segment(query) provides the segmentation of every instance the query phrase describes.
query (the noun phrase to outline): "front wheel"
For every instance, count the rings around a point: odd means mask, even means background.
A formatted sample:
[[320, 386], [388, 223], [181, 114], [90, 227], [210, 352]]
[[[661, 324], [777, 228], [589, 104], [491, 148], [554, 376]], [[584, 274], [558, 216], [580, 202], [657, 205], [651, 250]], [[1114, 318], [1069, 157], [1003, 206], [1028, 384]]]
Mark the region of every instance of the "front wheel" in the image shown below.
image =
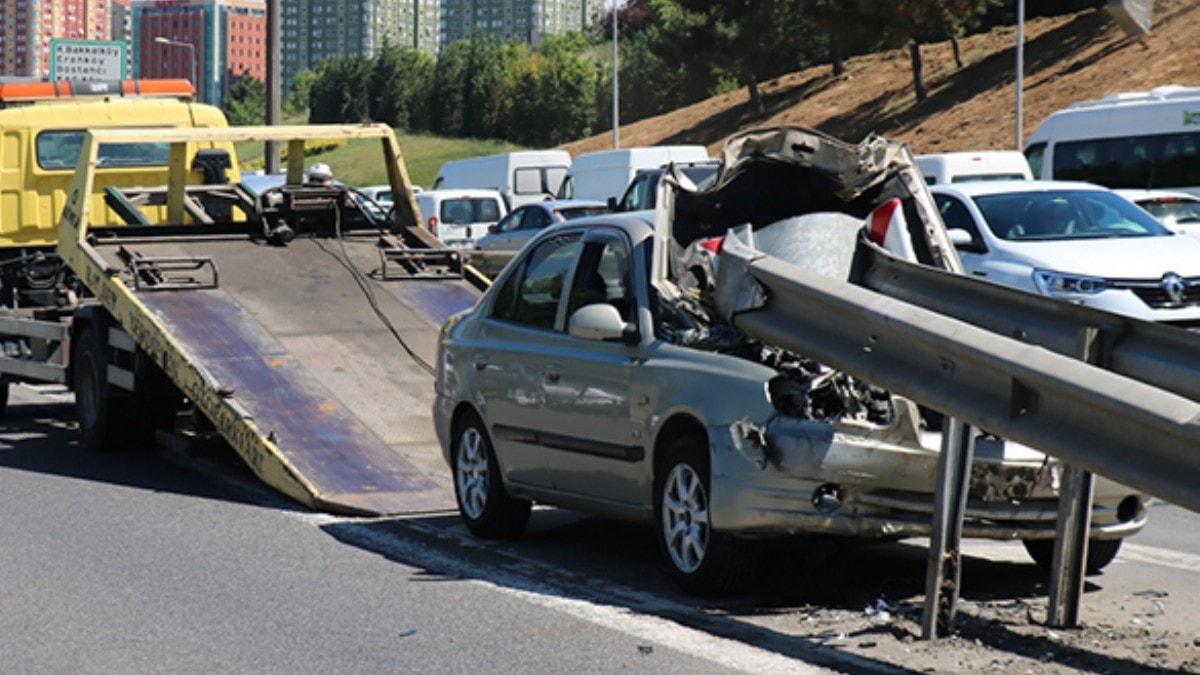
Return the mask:
[[[1115, 559], [1124, 539], [1113, 539], [1107, 540], [1089, 539], [1086, 566], [1086, 574], [1097, 574]], [[1023, 540], [1022, 542], [1030, 556], [1039, 567], [1048, 572], [1052, 568], [1053, 552], [1055, 540], [1051, 539], [1041, 540]]]
[[758, 546], [754, 542], [724, 534], [712, 528], [709, 508], [711, 488], [707, 442], [701, 435], [694, 434], [678, 439], [668, 448], [655, 481], [655, 518], [658, 546], [667, 571], [674, 581], [687, 592], [700, 595], [724, 594], [746, 587], [757, 572]]
[[495, 454], [482, 422], [477, 416], [472, 416], [456, 428], [452, 453], [456, 500], [462, 521], [473, 534], [482, 538], [497, 539], [517, 537], [523, 532], [530, 516], [531, 502], [511, 497], [504, 486]]

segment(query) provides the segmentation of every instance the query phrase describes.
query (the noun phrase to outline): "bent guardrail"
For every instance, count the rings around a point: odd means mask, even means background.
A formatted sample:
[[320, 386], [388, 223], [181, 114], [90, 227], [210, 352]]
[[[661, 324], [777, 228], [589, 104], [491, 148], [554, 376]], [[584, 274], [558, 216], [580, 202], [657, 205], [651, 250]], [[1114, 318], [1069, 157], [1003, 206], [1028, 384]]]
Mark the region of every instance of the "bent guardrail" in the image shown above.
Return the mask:
[[[1122, 368], [1115, 372], [1057, 353], [1068, 333], [1096, 340], [1095, 315], [1054, 317], [1056, 308], [1012, 298], [994, 320], [962, 306], [930, 309], [856, 285], [824, 277], [762, 254], [731, 235], [721, 253], [720, 274], [736, 282], [736, 292], [725, 293], [720, 312], [743, 332], [764, 342], [799, 352], [986, 430], [1190, 509], [1200, 512], [1200, 403], [1179, 394], [1193, 387], [1174, 385], [1160, 373], [1200, 362], [1200, 342], [1136, 325], [1129, 335], [1149, 337], [1124, 340], [1110, 359]], [[963, 306], [972, 280], [964, 277], [921, 275], [914, 264], [893, 259], [877, 267], [874, 284], [890, 293], [934, 304], [928, 297], [957, 294]], [[995, 332], [1009, 325], [1025, 326], [1023, 340], [1043, 339], [1045, 347]], [[1177, 348], [1173, 367], [1156, 340], [1169, 339]], [[922, 280], [924, 291], [919, 294], [899, 280], [906, 275]], [[1153, 375], [1141, 375], [1137, 363], [1159, 363]]]

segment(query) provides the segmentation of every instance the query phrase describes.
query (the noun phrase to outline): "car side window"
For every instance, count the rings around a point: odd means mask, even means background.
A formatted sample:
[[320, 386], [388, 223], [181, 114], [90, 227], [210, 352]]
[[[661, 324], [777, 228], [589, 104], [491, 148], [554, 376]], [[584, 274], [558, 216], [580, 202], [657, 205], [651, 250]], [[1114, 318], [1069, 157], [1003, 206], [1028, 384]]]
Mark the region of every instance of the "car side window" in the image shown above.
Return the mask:
[[632, 321], [635, 302], [630, 283], [630, 251], [623, 241], [615, 238], [607, 238], [601, 241], [591, 241], [584, 245], [571, 287], [566, 316], [570, 317], [577, 310], [590, 304], [607, 303], [616, 307], [626, 322]]
[[523, 261], [524, 274], [512, 275], [501, 290], [494, 308], [493, 317], [534, 328], [553, 330], [567, 275], [575, 262], [581, 247], [581, 233], [569, 233], [548, 238], [538, 244]]
[[973, 243], [982, 246], [983, 242], [976, 223], [966, 206], [959, 200], [953, 197], [938, 194], [934, 197], [943, 221], [948, 229], [962, 229], [971, 234]]
[[522, 222], [520, 229], [525, 230], [540, 230], [550, 224], [549, 219], [544, 210], [539, 207], [531, 207], [527, 209], [527, 213]]
[[1044, 157], [1047, 145], [1044, 141], [1032, 145], [1027, 148], [1024, 153], [1029, 164], [1033, 178], [1036, 180], [1042, 178], [1042, 172], [1044, 161]]
[[527, 209], [517, 209], [500, 221], [497, 228], [502, 232], [510, 232], [520, 229], [523, 218], [528, 211]]

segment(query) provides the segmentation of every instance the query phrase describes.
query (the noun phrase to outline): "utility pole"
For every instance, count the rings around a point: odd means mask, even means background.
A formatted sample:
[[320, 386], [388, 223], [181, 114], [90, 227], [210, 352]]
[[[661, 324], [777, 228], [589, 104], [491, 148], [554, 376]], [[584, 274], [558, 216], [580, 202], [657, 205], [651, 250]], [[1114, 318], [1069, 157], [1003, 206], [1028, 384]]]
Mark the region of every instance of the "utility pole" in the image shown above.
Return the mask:
[[1017, 0], [1017, 34], [1016, 57], [1016, 93], [1015, 116], [1015, 148], [1018, 152], [1023, 150], [1023, 92], [1024, 70], [1025, 20], [1025, 0]]
[[613, 62], [613, 92], [612, 97], [613, 101], [612, 116], [613, 138], [613, 149], [620, 149], [620, 123], [619, 100], [619, 62], [618, 39], [618, 18], [619, 0], [611, 0], [612, 6], [612, 40]]
[[[282, 113], [281, 108], [282, 89], [281, 72], [281, 17], [280, 0], [266, 0], [267, 10], [267, 75], [266, 79], [267, 99], [267, 124], [273, 126], [281, 124]], [[266, 174], [278, 173], [280, 169], [280, 156], [278, 142], [271, 141], [266, 143], [264, 150]]]

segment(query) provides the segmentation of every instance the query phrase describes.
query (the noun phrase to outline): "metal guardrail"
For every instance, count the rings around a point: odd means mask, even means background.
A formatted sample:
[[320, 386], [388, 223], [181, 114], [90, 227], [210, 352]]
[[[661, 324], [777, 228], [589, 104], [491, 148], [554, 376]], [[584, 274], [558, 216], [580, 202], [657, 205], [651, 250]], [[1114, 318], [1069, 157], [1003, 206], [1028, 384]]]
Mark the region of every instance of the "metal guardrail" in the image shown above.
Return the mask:
[[[770, 344], [794, 350], [986, 430], [1195, 511], [1200, 511], [1200, 404], [1169, 389], [1190, 391], [1161, 375], [1173, 370], [1179, 380], [1198, 372], [1193, 364], [1200, 362], [1200, 342], [1135, 324], [1126, 335], [1147, 337], [1114, 342], [1109, 361], [1121, 365], [1122, 372], [1109, 371], [1022, 340], [1044, 339], [1048, 346], [1070, 334], [1079, 342], [1094, 343], [1110, 333], [1090, 319], [1112, 317], [1105, 313], [1061, 317], [1054, 331], [1032, 320], [1056, 314], [1056, 308], [1022, 297], [992, 306], [975, 292], [994, 292], [994, 285], [950, 275], [922, 277], [927, 297], [944, 296], [943, 303], [954, 307], [924, 308], [866, 288], [830, 279], [767, 256], [726, 239], [720, 273], [743, 277], [741, 289], [719, 309], [745, 333]], [[909, 287], [902, 277], [919, 277], [917, 266], [894, 259], [876, 269], [875, 287], [902, 296]], [[993, 313], [1025, 331], [1021, 340], [993, 331], [1009, 324], [988, 318]], [[1142, 375], [1135, 364], [1154, 363], [1153, 375]], [[1174, 352], [1157, 347], [1159, 338], [1177, 346]], [[880, 280], [892, 273], [891, 285]]]

